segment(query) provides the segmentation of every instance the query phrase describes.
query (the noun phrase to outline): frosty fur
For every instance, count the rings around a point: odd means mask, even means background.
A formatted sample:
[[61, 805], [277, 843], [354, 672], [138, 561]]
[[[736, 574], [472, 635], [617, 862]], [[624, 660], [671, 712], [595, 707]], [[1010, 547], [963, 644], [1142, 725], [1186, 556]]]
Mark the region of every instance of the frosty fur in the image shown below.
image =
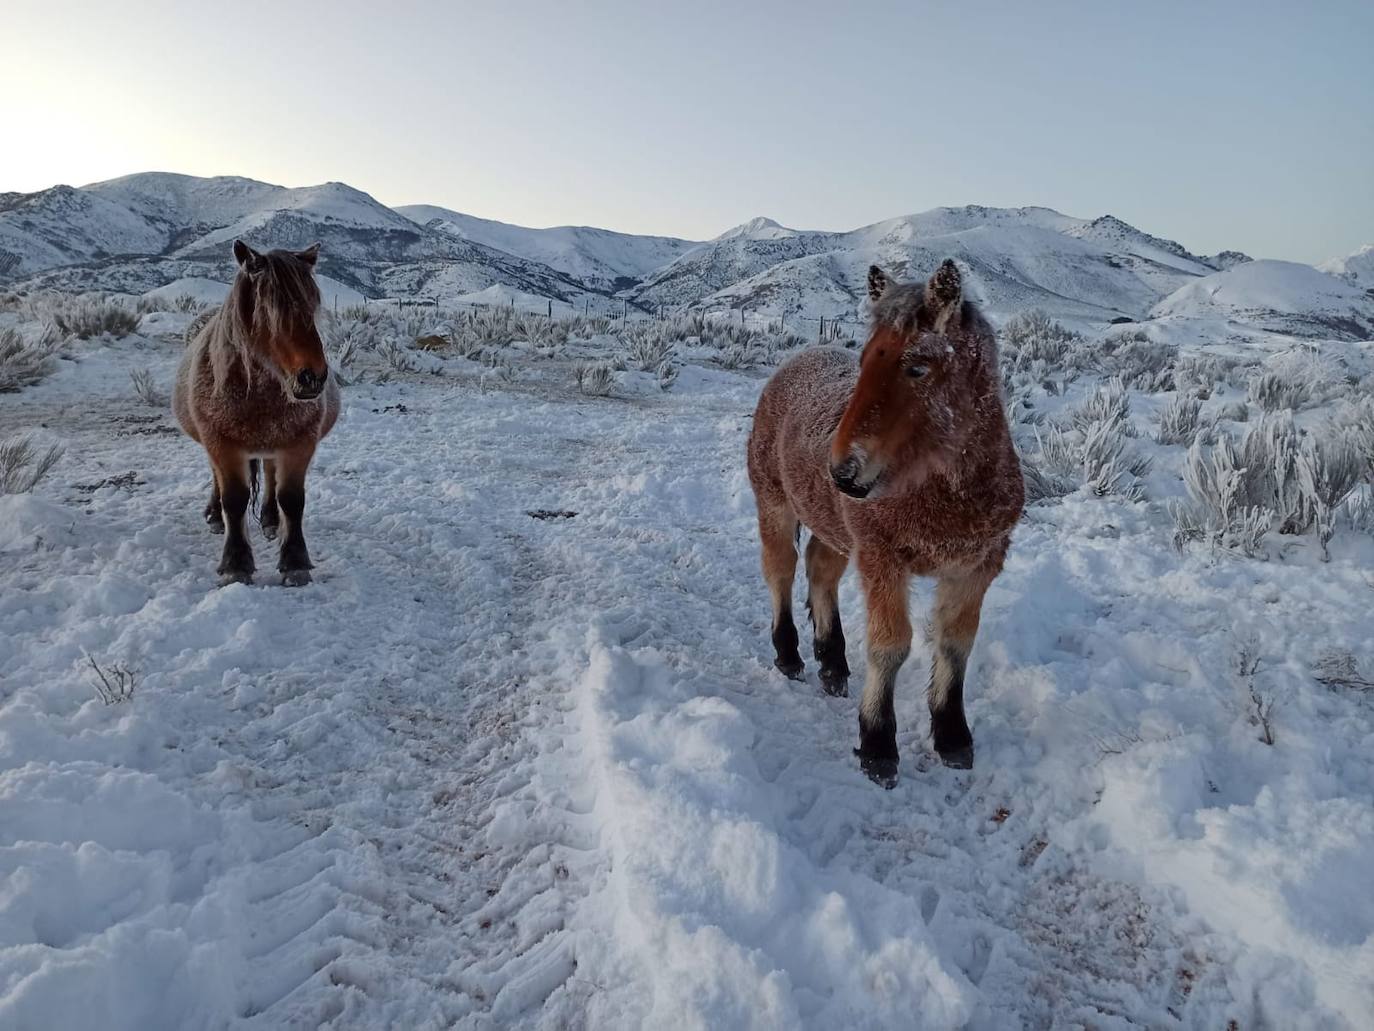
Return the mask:
[[773, 598], [773, 637], [778, 668], [793, 678], [803, 671], [790, 604], [800, 527], [813, 534], [806, 552], [810, 605], [822, 683], [831, 694], [845, 694], [848, 674], [835, 598], [838, 581], [851, 557], [859, 568], [869, 609], [868, 675], [860, 710], [860, 759], [867, 773], [888, 787], [895, 783], [898, 758], [893, 697], [894, 678], [911, 649], [907, 594], [910, 576], [932, 576], [938, 582], [934, 614], [935, 657], [929, 693], [934, 746], [948, 765], [971, 766], [974, 751], [962, 704], [964, 672], [978, 624], [983, 593], [999, 572], [1025, 498], [1022, 477], [1003, 409], [996, 344], [992, 329], [972, 304], [963, 300], [958, 267], [946, 260], [927, 284], [898, 284], [876, 267], [869, 271], [869, 289], [881, 291], [874, 300], [872, 330], [861, 359], [842, 349], [811, 349], [784, 363], [762, 391], [748, 448], [749, 475], [757, 501], [764, 574]]
[[207, 449], [214, 480], [204, 517], [213, 532], [227, 534], [218, 571], [224, 582], [250, 582], [256, 567], [244, 527], [245, 515], [256, 486], [257, 460], [262, 460], [266, 490], [261, 523], [268, 539], [275, 537], [283, 517], [286, 523], [278, 567], [286, 584], [308, 584], [312, 567], [303, 532], [304, 479], [318, 442], [332, 429], [341, 408], [337, 380], [330, 374], [315, 320], [321, 299], [313, 274], [319, 245], [298, 253], [276, 250], [261, 254], [240, 241], [233, 246], [239, 269], [225, 303], [200, 325], [179, 366], [173, 396], [173, 411], [184, 432]]

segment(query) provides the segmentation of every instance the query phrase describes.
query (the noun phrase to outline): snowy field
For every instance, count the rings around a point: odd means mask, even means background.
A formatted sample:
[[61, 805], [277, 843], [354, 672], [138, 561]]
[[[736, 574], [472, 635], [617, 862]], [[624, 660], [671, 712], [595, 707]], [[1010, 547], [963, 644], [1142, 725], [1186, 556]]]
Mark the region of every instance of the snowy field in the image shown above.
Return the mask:
[[[1374, 344], [1303, 344], [1272, 334], [1227, 343], [1190, 323], [1169, 376], [1138, 373], [1118, 416], [1105, 369], [1028, 356], [1017, 384], [1018, 439], [1049, 485], [1018, 528], [1005, 572], [990, 590], [968, 680], [976, 769], [945, 770], [930, 751], [923, 691], [929, 657], [919, 640], [897, 683], [902, 781], [885, 792], [863, 777], [853, 756], [857, 704], [775, 673], [744, 452], [753, 405], [775, 355], [679, 345], [652, 372], [610, 367], [623, 343], [604, 325], [590, 339], [419, 349], [358, 324], [330, 330], [350, 360], [345, 415], [311, 470], [306, 517], [316, 582], [296, 591], [276, 585], [267, 543], [254, 530], [259, 582], [216, 588], [218, 546], [200, 519], [209, 481], [204, 453], [131, 388], [133, 369], [168, 391], [189, 313], [155, 312], [130, 336], [70, 342], [43, 382], [0, 396], [0, 441], [23, 431], [66, 452], [32, 492], [0, 495], [0, 1029], [427, 1028], [1369, 1028], [1374, 1006], [1374, 546], [1365, 485], [1332, 514], [1328, 562], [1315, 529], [1246, 540], [1240, 524], [1174, 545], [1189, 438], [1242, 437], [1266, 402], [1246, 384], [1264, 373], [1308, 384], [1295, 421], [1317, 437], [1369, 380]], [[1082, 440], [1106, 421], [1129, 454], [1092, 485], [1073, 482]], [[852, 571], [840, 590], [852, 664], [862, 664], [864, 609]], [[1158, 420], [1190, 393], [1198, 425], [1161, 445]], [[111, 699], [95, 668], [134, 675], [131, 695]]]

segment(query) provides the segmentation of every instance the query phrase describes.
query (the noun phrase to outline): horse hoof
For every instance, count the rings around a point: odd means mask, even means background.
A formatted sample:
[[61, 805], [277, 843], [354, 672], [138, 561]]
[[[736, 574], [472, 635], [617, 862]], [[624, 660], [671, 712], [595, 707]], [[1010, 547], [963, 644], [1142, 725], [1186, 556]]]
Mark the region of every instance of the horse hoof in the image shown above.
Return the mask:
[[823, 690], [827, 696], [842, 698], [848, 697], [848, 675], [834, 675], [821, 672], [820, 679]]
[[212, 534], [221, 535], [225, 534], [225, 524], [220, 514], [207, 514], [205, 518], [207, 526]]
[[265, 539], [269, 541], [275, 540], [278, 535], [278, 524], [263, 523], [261, 526], [262, 533]]
[[960, 748], [938, 753], [943, 764], [947, 767], [954, 769], [972, 769], [974, 761], [974, 750], [972, 744]]
[[305, 569], [295, 569], [282, 571], [282, 580], [283, 586], [294, 587], [305, 586], [312, 582], [312, 577], [310, 571]]
[[779, 658], [774, 661], [775, 667], [786, 676], [789, 680], [800, 681], [804, 680], [804, 664], [799, 660], [794, 663]]
[[860, 754], [860, 763], [862, 771], [875, 783], [887, 790], [893, 789], [898, 781], [898, 772], [899, 760], [895, 757], [866, 757]]
[[221, 571], [219, 585], [222, 587], [237, 583], [248, 585], [252, 584], [253, 578], [252, 571]]

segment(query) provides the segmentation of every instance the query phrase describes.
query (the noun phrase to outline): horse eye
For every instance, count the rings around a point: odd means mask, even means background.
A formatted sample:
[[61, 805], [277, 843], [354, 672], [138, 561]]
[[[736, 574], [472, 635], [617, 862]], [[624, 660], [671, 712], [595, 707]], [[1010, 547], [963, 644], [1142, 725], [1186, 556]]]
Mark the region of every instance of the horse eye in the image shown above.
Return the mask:
[[908, 367], [906, 371], [908, 376], [914, 379], [920, 379], [927, 375], [930, 371], [929, 366], [919, 364]]

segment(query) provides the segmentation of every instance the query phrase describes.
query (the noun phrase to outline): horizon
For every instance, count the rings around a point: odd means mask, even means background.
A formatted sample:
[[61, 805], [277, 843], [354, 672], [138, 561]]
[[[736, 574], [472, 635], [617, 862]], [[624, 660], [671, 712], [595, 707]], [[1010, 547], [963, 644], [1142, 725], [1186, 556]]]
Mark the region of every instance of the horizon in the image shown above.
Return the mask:
[[[231, 174], [277, 184], [345, 182], [391, 208], [424, 203], [522, 227], [584, 226], [701, 241], [763, 213], [786, 226], [836, 232], [938, 207], [1044, 207], [1085, 219], [1107, 214], [1205, 255], [1224, 250], [1311, 263], [1345, 255], [1374, 240], [1374, 197], [1365, 176], [1374, 163], [1374, 81], [1359, 48], [1374, 34], [1374, 8], [1347, 1], [1299, 16], [1277, 3], [1115, 9], [1067, 3], [1030, 11], [1008, 5], [976, 10], [882, 4], [847, 13], [817, 5], [649, 11], [622, 3], [588, 13], [545, 4], [523, 12], [400, 8], [383, 16], [364, 6], [275, 8], [245, 0], [240, 17], [211, 33], [168, 0], [139, 0], [134, 9], [89, 11], [76, 21], [47, 5], [21, 0], [10, 25], [16, 57], [5, 69], [23, 146], [8, 159], [2, 189], [23, 192], [171, 167], [189, 175]], [[91, 103], [89, 72], [115, 53], [158, 52], [101, 79], [101, 104]]]

